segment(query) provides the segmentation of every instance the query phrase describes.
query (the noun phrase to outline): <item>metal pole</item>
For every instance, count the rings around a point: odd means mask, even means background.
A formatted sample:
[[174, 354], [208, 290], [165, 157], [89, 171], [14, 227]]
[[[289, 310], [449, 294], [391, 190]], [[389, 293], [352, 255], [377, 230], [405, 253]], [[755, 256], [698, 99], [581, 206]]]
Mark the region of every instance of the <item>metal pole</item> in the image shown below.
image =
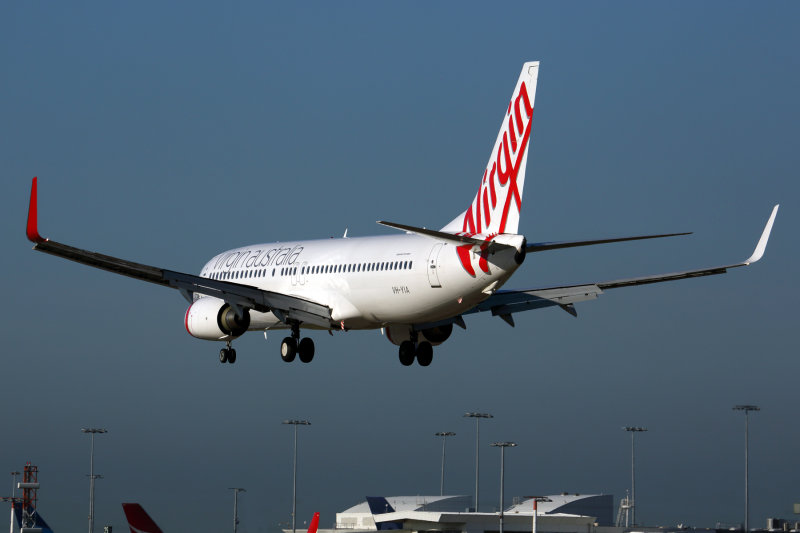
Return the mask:
[[441, 469], [440, 492], [440, 496], [443, 496], [444, 474], [445, 457], [446, 437], [443, 437], [442, 442], [442, 460]]
[[441, 473], [440, 492], [440, 496], [444, 495], [443, 494], [444, 477], [445, 467], [445, 453], [446, 440], [448, 436], [453, 436], [457, 435], [453, 432], [438, 432], [434, 435], [442, 437], [442, 450]]
[[310, 425], [310, 422], [306, 420], [286, 420], [281, 423], [295, 426], [294, 427], [294, 441], [293, 474], [293, 484], [292, 507], [292, 529], [293, 533], [296, 533], [296, 484], [297, 462], [297, 425]]
[[501, 449], [501, 465], [500, 488], [500, 506], [499, 529], [499, 533], [503, 533], [504, 501], [504, 453], [505, 445]]
[[238, 493], [247, 491], [243, 488], [232, 487], [228, 489], [235, 491], [234, 492], [234, 511], [233, 532], [237, 533], [239, 521], [238, 516]]
[[93, 533], [94, 517], [94, 484], [93, 461], [94, 439], [95, 434], [91, 432], [90, 465], [90, 496], [89, 519], [89, 533]]
[[622, 429], [631, 433], [631, 499], [629, 503], [631, 515], [631, 526], [636, 526], [635, 511], [636, 500], [635, 495], [635, 438], [634, 440], [635, 433], [648, 431], [647, 428], [641, 427], [633, 427], [629, 426]]
[[475, 486], [475, 512], [479, 512], [479, 439], [479, 422], [481, 418], [493, 418], [493, 415], [487, 413], [469, 412], [465, 413], [464, 417], [476, 418], [476, 463]]
[[103, 477], [94, 474], [93, 466], [94, 444], [94, 438], [96, 434], [102, 434], [107, 433], [107, 430], [102, 428], [82, 428], [82, 432], [90, 434], [91, 438], [90, 451], [90, 472], [89, 476], [90, 480], [90, 495], [88, 525], [88, 532], [93, 533], [94, 523], [94, 503], [95, 479]]
[[749, 532], [749, 412], [745, 410], [745, 533]]
[[476, 462], [475, 485], [475, 513], [479, 512], [479, 424], [480, 418], [476, 416]]
[[16, 481], [16, 477], [21, 473], [18, 471], [11, 471], [12, 481], [12, 492], [10, 524], [10, 533], [14, 533], [15, 511], [15, 497]]
[[759, 411], [760, 407], [753, 405], [738, 405], [733, 407], [734, 410], [744, 411], [745, 415], [745, 513], [744, 532], [747, 533], [749, 530], [749, 411]]
[[16, 482], [16, 477], [21, 473], [18, 471], [13, 471], [10, 473], [12, 477], [12, 498], [16, 497], [15, 496]]
[[293, 473], [293, 493], [292, 516], [292, 527], [293, 533], [295, 533], [296, 529], [296, 483], [297, 461], [297, 423], [294, 426], [294, 450]]
[[494, 447], [500, 447], [501, 451], [500, 493], [500, 501], [499, 524], [499, 533], [503, 533], [504, 531], [503, 527], [504, 511], [504, 451], [505, 447], [514, 447], [518, 445], [513, 442], [495, 442], [490, 445]]
[[545, 496], [526, 496], [524, 497], [533, 500], [533, 506], [532, 529], [532, 533], [537, 533], [537, 527], [538, 505], [539, 502], [551, 502], [552, 500]]
[[[635, 442], [635, 432], [631, 431], [631, 478], [632, 496], [633, 504], [635, 505]], [[632, 515], [631, 518], [631, 524], [634, 525], [636, 524], [635, 517], [635, 506], [631, 508]]]

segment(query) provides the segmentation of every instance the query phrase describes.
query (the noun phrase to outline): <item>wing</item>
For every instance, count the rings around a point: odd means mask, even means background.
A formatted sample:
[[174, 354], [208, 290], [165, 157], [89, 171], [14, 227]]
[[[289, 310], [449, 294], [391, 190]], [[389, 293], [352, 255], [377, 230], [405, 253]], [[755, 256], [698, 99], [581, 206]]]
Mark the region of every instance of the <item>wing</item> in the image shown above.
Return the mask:
[[597, 298], [604, 290], [705, 276], [727, 273], [728, 269], [747, 266], [760, 260], [764, 253], [779, 206], [775, 205], [752, 255], [742, 262], [721, 266], [663, 274], [578, 285], [563, 286], [522, 290], [499, 291], [466, 313], [489, 311], [495, 316], [499, 316], [513, 326], [513, 313], [553, 306], [559, 306], [574, 316], [578, 316], [573, 304]]
[[37, 200], [37, 178], [33, 178], [26, 232], [28, 239], [36, 244], [33, 249], [90, 266], [163, 286], [178, 289], [191, 304], [193, 292], [219, 298], [237, 308], [245, 308], [263, 312], [271, 311], [283, 322], [300, 322], [313, 324], [325, 328], [333, 327], [330, 308], [312, 301], [279, 293], [263, 290], [253, 286], [206, 278], [194, 275], [159, 268], [73, 247], [41, 237], [38, 231]]

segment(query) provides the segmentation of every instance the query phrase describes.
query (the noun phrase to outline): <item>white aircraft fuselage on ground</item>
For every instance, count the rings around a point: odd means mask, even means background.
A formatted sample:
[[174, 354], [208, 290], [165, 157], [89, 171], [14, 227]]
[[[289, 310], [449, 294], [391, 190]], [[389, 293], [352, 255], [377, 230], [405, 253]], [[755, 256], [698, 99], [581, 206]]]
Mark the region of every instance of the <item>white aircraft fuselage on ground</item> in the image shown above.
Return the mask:
[[227, 343], [220, 351], [220, 361], [234, 363], [237, 355], [230, 342], [250, 330], [290, 329], [292, 333], [281, 341], [281, 357], [288, 362], [297, 356], [306, 363], [314, 357], [314, 342], [300, 335], [301, 329], [342, 330], [383, 329], [391, 342], [399, 346], [400, 363], [430, 365], [434, 346], [446, 341], [455, 326], [465, 327], [464, 315], [487, 311], [514, 326], [513, 313], [555, 305], [576, 316], [575, 303], [596, 298], [608, 289], [724, 273], [727, 269], [751, 264], [762, 257], [779, 206], [775, 206], [752, 256], [743, 262], [716, 267], [586, 284], [512, 290], [500, 290], [524, 261], [527, 254], [568, 247], [673, 236], [678, 234], [650, 235], [570, 242], [529, 243], [518, 231], [531, 135], [539, 62], [527, 62], [523, 67], [501, 120], [500, 129], [472, 203], [439, 231], [389, 222], [378, 222], [404, 232], [386, 236], [312, 240], [254, 245], [225, 251], [208, 261], [198, 276], [136, 263], [66, 245], [40, 237], [38, 230], [37, 177], [33, 181], [26, 234], [37, 250], [110, 271], [179, 290], [190, 303], [185, 316], [185, 327], [193, 337]]

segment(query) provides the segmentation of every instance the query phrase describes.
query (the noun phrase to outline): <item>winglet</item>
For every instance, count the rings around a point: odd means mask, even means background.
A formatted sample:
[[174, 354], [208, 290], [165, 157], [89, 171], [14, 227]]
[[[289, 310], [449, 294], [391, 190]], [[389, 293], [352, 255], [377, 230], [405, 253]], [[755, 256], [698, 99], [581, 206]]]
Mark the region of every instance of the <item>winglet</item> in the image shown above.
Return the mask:
[[318, 528], [320, 512], [315, 512], [312, 519], [311, 523], [308, 529], [308, 533], [316, 533]]
[[41, 243], [47, 240], [40, 236], [38, 232], [37, 197], [37, 177], [33, 177], [32, 184], [26, 231], [27, 238], [31, 241], [37, 243]]
[[776, 204], [773, 209], [755, 249], [751, 257], [744, 261], [744, 265], [749, 265], [758, 261], [761, 259], [765, 251], [770, 236], [771, 230], [780, 204]]

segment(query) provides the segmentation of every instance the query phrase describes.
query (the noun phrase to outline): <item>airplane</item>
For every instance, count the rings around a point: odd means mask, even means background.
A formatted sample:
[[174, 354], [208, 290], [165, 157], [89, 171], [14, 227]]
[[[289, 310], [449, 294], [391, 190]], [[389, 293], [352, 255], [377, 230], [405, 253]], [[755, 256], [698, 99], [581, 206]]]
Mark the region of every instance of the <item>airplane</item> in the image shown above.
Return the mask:
[[[159, 526], [155, 522], [147, 513], [141, 505], [137, 503], [123, 503], [122, 505], [131, 533], [163, 533]], [[316, 512], [313, 517], [308, 529], [306, 533], [316, 533], [318, 528], [319, 518], [319, 512]]]
[[301, 329], [335, 331], [380, 329], [398, 349], [400, 364], [428, 366], [433, 360], [433, 347], [447, 341], [456, 325], [466, 330], [465, 315], [488, 311], [513, 327], [516, 312], [557, 306], [576, 317], [575, 303], [595, 299], [609, 289], [726, 273], [728, 269], [750, 265], [762, 258], [779, 206], [775, 204], [753, 254], [745, 261], [716, 267], [594, 283], [511, 290], [501, 289], [530, 254], [571, 247], [687, 235], [683, 233], [647, 235], [579, 241], [530, 243], [518, 232], [540, 62], [524, 63], [503, 118], [476, 194], [466, 209], [439, 230], [383, 221], [377, 223], [403, 232], [394, 235], [325, 239], [259, 244], [226, 250], [209, 260], [196, 275], [141, 264], [43, 239], [38, 230], [37, 178], [33, 178], [26, 233], [34, 249], [111, 272], [179, 290], [189, 303], [183, 322], [188, 333], [197, 338], [226, 343], [219, 353], [220, 363], [234, 363], [237, 357], [231, 342], [249, 331], [290, 330], [279, 346], [281, 358], [288, 363], [297, 357], [306, 364], [315, 357], [314, 340], [301, 336]]

